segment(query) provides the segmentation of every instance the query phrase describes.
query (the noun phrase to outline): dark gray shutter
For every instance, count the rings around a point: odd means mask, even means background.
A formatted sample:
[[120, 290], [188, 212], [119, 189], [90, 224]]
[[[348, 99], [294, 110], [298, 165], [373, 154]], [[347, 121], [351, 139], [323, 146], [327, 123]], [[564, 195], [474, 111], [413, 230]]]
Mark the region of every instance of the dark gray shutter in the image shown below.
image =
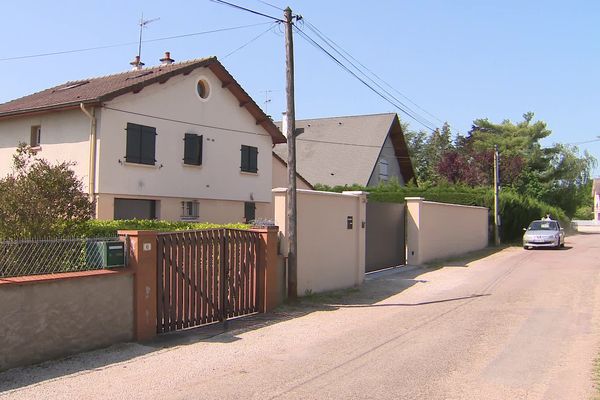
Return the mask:
[[241, 150], [241, 170], [244, 171], [249, 171], [249, 147], [244, 145], [242, 145]]
[[255, 214], [255, 203], [253, 202], [245, 202], [244, 205], [244, 212], [245, 222], [248, 223], [255, 220], [256, 219]]
[[195, 134], [191, 134], [187, 133], [184, 139], [184, 163], [194, 165], [202, 165], [202, 146], [203, 136], [199, 136]]
[[257, 161], [258, 149], [255, 147], [250, 147], [249, 150], [249, 170], [252, 172], [257, 172], [258, 168], [257, 167]]
[[140, 152], [142, 139], [141, 126], [136, 124], [128, 123], [126, 131], [126, 158], [125, 156], [127, 162], [137, 163], [141, 162]]
[[156, 160], [155, 161], [156, 139], [156, 128], [143, 126], [141, 128], [141, 141], [140, 162], [144, 164], [154, 165]]

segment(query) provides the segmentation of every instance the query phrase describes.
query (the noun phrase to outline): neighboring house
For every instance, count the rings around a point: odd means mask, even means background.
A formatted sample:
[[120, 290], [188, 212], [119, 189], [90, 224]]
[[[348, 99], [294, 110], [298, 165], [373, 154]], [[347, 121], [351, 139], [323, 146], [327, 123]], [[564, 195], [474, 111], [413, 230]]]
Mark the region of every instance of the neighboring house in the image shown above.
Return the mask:
[[[365, 186], [372, 186], [395, 179], [403, 185], [415, 178], [412, 165], [398, 116], [394, 113], [313, 119], [296, 121], [296, 127], [305, 130], [297, 136], [296, 143], [297, 170], [311, 185], [322, 184], [332, 186], [357, 184]], [[287, 159], [287, 144], [278, 144], [273, 151], [283, 159]]]
[[[288, 177], [287, 164], [282, 157], [273, 152], [272, 179], [272, 187], [275, 188], [288, 187], [288, 183], [289, 181]], [[297, 189], [301, 189], [314, 190], [314, 187], [302, 176], [298, 173], [296, 173], [296, 183]]]
[[594, 201], [594, 215], [593, 219], [600, 222], [600, 178], [595, 178], [597, 179], [593, 179], [592, 194]]
[[260, 217], [270, 218], [272, 178], [272, 145], [285, 142], [285, 137], [215, 57], [175, 63], [166, 54], [162, 65], [101, 77], [73, 81], [0, 105], [0, 176], [7, 175], [17, 143], [29, 143], [41, 157], [51, 161], [76, 161], [75, 172], [83, 180], [84, 188], [96, 202], [96, 217], [100, 219], [147, 218], [225, 222], [248, 220]]

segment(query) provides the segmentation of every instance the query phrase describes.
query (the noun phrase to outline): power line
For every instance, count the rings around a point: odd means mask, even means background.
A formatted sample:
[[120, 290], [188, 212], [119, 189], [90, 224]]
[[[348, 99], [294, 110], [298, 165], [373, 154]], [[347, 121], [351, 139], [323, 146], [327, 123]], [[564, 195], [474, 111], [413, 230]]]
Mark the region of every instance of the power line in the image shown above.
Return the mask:
[[412, 114], [412, 113], [401, 106], [395, 103], [376, 89], [371, 85], [359, 76], [347, 66], [340, 61], [333, 55], [303, 31], [297, 27], [295, 27], [297, 32], [306, 40], [315, 47], [323, 52], [342, 68], [352, 75], [372, 91], [386, 101], [401, 111], [415, 121], [433, 132], [435, 129], [430, 126]]
[[249, 45], [257, 40], [261, 37], [263, 36], [271, 30], [278, 22], [273, 22], [266, 30], [253, 38], [241, 46], [232, 51], [224, 56], [223, 59], [225, 59], [233, 54]]
[[229, 6], [233, 8], [241, 10], [257, 15], [261, 16], [280, 22], [285, 22], [285, 21], [279, 18], [266, 14], [247, 8], [238, 5], [222, 0], [209, 0], [211, 1], [220, 4]]
[[[322, 140], [314, 139], [308, 139], [297, 137], [299, 138], [296, 138], [297, 141], [310, 142], [328, 144], [344, 146], [356, 147], [373, 148], [381, 148], [384, 146], [380, 145], [373, 145], [361, 144], [342, 142], [338, 142]], [[410, 159], [410, 157], [406, 156], [395, 156], [395, 158], [402, 159]]]
[[[363, 71], [358, 66], [342, 53], [343, 52], [347, 54], [354, 59], [353, 57], [339, 46], [334, 43], [327, 38], [321, 35], [320, 31], [312, 28], [312, 24], [308, 22], [307, 23], [308, 28], [312, 31], [325, 43], [334, 51], [338, 54], [352, 66], [355, 70], [380, 89], [387, 95], [407, 110], [408, 110], [413, 114], [420, 119], [420, 123], [424, 125], [436, 125], [430, 121], [426, 118], [420, 115], [405, 104], [397, 98], [373, 79], [370, 77]], [[362, 66], [360, 62], [358, 63]]]
[[282, 11], [283, 13], [284, 9], [267, 2], [262, 0], [256, 0], [259, 1], [261, 3], [276, 9]]
[[577, 145], [591, 143], [600, 141], [600, 137], [598, 137], [598, 138], [590, 140], [579, 142], [569, 143], [565, 143], [565, 145]]
[[338, 48], [349, 57], [356, 62], [367, 71], [376, 78], [392, 90], [401, 96], [416, 107], [430, 116], [442, 124], [447, 121], [443, 121], [437, 117], [421, 107], [405, 95], [383, 79], [353, 56], [349, 52], [345, 50], [339, 45], [331, 39], [329, 38], [313, 24], [308, 21], [305, 21], [308, 27], [325, 41], [329, 42]]
[[[112, 48], [128, 46], [138, 44], [138, 42], [129, 42], [125, 43], [107, 45], [69, 50], [51, 52], [12, 57], [0, 58], [0, 62], [4, 61], [8, 61], [34, 58], [51, 56], [98, 50]], [[252, 24], [226, 28], [217, 29], [208, 31], [198, 32], [172, 36], [145, 40], [142, 43], [148, 43], [169, 40], [202, 35], [221, 32], [247, 28], [268, 24], [272, 24], [270, 22], [262, 23]]]
[[165, 121], [178, 123], [182, 124], [195, 126], [220, 130], [229, 132], [238, 133], [251, 134], [259, 136], [269, 136], [271, 135], [258, 133], [255, 132], [236, 129], [223, 127], [204, 124], [163, 117], [158, 116], [149, 114], [135, 112], [116, 108], [110, 107], [111, 106], [102, 105], [101, 107], [109, 110], [123, 113], [133, 115], [156, 119]]

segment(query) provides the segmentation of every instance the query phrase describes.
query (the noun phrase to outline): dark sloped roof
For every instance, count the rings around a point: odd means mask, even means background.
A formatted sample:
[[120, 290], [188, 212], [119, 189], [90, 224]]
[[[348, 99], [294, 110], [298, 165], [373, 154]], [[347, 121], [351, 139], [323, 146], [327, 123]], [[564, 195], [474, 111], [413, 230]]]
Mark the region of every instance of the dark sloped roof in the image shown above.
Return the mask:
[[[296, 172], [296, 177], [299, 179], [310, 188], [314, 190], [314, 186], [307, 180], [298, 172]], [[275, 159], [287, 168], [287, 162], [280, 156], [276, 153], [274, 151], [272, 154]]]
[[215, 57], [210, 57], [130, 71], [106, 76], [67, 82], [63, 84], [26, 96], [10, 101], [0, 105], [0, 119], [7, 117], [78, 107], [80, 103], [89, 104], [99, 104], [129, 92], [137, 93], [147, 86], [157, 83], [164, 83], [171, 77], [182, 74], [186, 75], [198, 68], [205, 67], [210, 69], [222, 82], [222, 86], [228, 88], [238, 100], [253, 116], [256, 120], [257, 125], [261, 125], [272, 137], [274, 143], [285, 143], [285, 138], [270, 119]]
[[[319, 183], [333, 186], [337, 185], [352, 184], [367, 185], [386, 139], [389, 135], [392, 142], [403, 178], [407, 182], [414, 178], [414, 172], [397, 114], [393, 113], [339, 117], [304, 120], [296, 120], [296, 128], [304, 128], [304, 132], [298, 136], [296, 143], [297, 169], [312, 185]], [[282, 159], [287, 159], [287, 148], [285, 144], [275, 146], [274, 150]]]

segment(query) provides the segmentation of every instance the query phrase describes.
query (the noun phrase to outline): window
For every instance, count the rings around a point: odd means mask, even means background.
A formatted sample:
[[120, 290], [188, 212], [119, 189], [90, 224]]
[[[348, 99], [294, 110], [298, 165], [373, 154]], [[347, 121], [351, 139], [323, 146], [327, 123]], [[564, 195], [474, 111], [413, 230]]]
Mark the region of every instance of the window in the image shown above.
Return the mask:
[[193, 165], [202, 165], [203, 136], [201, 135], [186, 133], [184, 139], [184, 164]]
[[255, 214], [256, 207], [254, 202], [245, 202], [244, 205], [244, 218], [246, 223], [250, 223], [256, 219]]
[[210, 88], [207, 81], [203, 79], [202, 79], [197, 82], [196, 89], [198, 95], [201, 99], [206, 100], [209, 96], [210, 92]]
[[243, 145], [241, 147], [241, 171], [247, 172], [251, 172], [255, 173], [258, 171], [257, 164], [257, 160], [258, 150], [256, 147]]
[[157, 219], [157, 214], [156, 212], [157, 208], [156, 206], [157, 200], [128, 199], [122, 199], [116, 198], [114, 201], [114, 220], [131, 219]]
[[189, 220], [194, 219], [198, 219], [199, 215], [199, 205], [198, 201], [183, 201], [181, 202], [182, 206], [182, 210], [181, 219]]
[[33, 147], [39, 147], [41, 143], [41, 128], [40, 124], [35, 126], [31, 126], [30, 142], [30, 146]]
[[379, 164], [379, 180], [383, 181], [387, 181], [388, 179], [388, 161], [384, 159], [380, 159]]
[[132, 163], [137, 163], [151, 165], [155, 165], [156, 133], [156, 128], [130, 123], [128, 123], [127, 126], [126, 161]]

